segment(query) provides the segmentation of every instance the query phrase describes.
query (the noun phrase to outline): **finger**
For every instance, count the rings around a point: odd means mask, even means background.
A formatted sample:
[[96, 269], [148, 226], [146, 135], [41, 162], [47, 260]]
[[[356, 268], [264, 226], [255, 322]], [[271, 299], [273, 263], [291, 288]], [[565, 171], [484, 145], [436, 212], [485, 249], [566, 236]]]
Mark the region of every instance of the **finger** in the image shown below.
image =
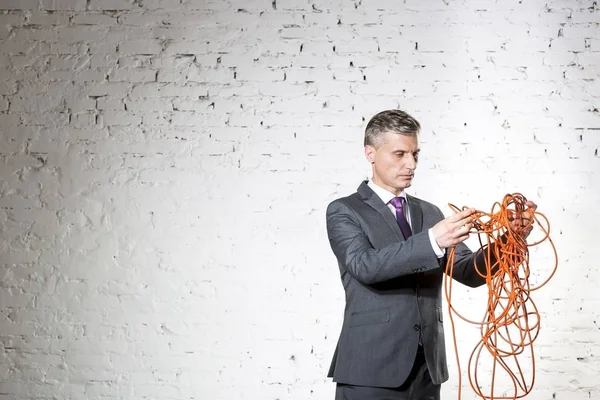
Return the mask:
[[474, 222], [477, 218], [475, 214], [474, 213], [466, 216], [455, 221], [455, 225], [459, 226], [467, 224]]
[[457, 229], [456, 232], [457, 237], [464, 236], [464, 235], [469, 233], [473, 227], [473, 224], [471, 223], [467, 223], [465, 224], [464, 224]]
[[523, 221], [519, 219], [511, 222], [510, 225], [514, 228], [520, 229], [524, 227], [526, 225], [522, 222]]
[[530, 221], [534, 218], [533, 217], [532, 213], [528, 212], [525, 212], [521, 214], [521, 218], [524, 220]]
[[521, 227], [528, 227], [532, 225], [533, 225], [534, 221], [532, 214], [526, 212], [522, 214], [520, 219], [517, 221]]
[[520, 215], [516, 215], [513, 219], [509, 221], [510, 224], [514, 226], [522, 226], [522, 219]]
[[468, 239], [470, 235], [469, 234], [464, 234], [466, 235], [459, 236], [456, 240], [458, 241], [455, 243], [459, 243], [464, 241]]
[[451, 218], [451, 222], [456, 222], [464, 220], [464, 219], [469, 217], [477, 211], [473, 208], [468, 208], [464, 210], [457, 213], [450, 217]]
[[472, 224], [473, 220], [473, 218], [471, 217], [467, 217], [465, 218], [460, 220], [453, 223], [453, 227], [455, 230], [464, 227], [464, 226]]
[[509, 225], [513, 231], [523, 231], [524, 225], [523, 225], [518, 221], [511, 221]]
[[532, 231], [533, 227], [528, 227], [530, 228], [526, 228], [522, 231], [521, 235], [525, 238], [527, 238], [530, 234]]

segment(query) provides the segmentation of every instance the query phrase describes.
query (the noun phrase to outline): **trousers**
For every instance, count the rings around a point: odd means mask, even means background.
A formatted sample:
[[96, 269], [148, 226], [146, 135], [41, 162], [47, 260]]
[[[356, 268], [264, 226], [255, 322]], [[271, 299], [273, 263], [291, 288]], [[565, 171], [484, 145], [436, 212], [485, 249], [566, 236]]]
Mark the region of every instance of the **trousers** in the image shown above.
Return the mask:
[[432, 382], [428, 371], [422, 347], [419, 347], [412, 369], [406, 381], [400, 387], [394, 388], [385, 388], [360, 386], [338, 383], [336, 389], [335, 400], [440, 400], [440, 395], [441, 385], [437, 385]]

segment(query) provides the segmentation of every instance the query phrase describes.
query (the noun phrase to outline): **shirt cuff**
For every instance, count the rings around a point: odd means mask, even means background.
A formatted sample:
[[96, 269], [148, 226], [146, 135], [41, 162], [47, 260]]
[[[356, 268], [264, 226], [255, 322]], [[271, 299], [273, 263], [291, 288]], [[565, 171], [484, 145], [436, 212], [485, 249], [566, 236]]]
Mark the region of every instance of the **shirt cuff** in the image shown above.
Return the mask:
[[432, 229], [429, 229], [428, 232], [431, 245], [438, 259], [443, 258], [445, 254], [443, 249], [440, 248], [435, 239], [433, 235]]

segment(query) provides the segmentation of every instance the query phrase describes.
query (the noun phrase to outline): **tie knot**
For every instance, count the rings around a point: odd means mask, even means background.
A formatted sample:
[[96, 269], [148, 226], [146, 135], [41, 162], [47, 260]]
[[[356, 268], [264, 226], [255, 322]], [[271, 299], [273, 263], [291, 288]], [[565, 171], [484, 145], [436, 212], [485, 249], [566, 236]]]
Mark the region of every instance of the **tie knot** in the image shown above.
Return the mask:
[[390, 204], [392, 204], [396, 209], [397, 210], [403, 211], [403, 208], [405, 200], [403, 197], [395, 197], [390, 200]]

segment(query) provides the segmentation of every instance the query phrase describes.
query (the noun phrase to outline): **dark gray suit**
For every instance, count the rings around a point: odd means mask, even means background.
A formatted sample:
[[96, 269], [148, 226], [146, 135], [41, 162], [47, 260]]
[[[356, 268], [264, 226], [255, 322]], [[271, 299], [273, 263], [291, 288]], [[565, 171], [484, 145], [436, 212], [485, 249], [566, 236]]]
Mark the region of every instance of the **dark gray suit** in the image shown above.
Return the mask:
[[[346, 299], [342, 330], [328, 375], [336, 382], [360, 386], [395, 388], [401, 386], [409, 375], [418, 349], [419, 333], [422, 337], [423, 348], [431, 380], [436, 385], [448, 379], [444, 338], [441, 287], [446, 258], [438, 259], [431, 245], [427, 230], [444, 218], [441, 210], [432, 204], [411, 196], [407, 196], [413, 234], [405, 241], [392, 212], [364, 181], [353, 195], [333, 201], [327, 208], [327, 229], [331, 247], [338, 261]], [[483, 267], [483, 252], [473, 253], [462, 243], [456, 247], [454, 279], [474, 288], [485, 283], [474, 270], [474, 257], [477, 257], [477, 265]]]

